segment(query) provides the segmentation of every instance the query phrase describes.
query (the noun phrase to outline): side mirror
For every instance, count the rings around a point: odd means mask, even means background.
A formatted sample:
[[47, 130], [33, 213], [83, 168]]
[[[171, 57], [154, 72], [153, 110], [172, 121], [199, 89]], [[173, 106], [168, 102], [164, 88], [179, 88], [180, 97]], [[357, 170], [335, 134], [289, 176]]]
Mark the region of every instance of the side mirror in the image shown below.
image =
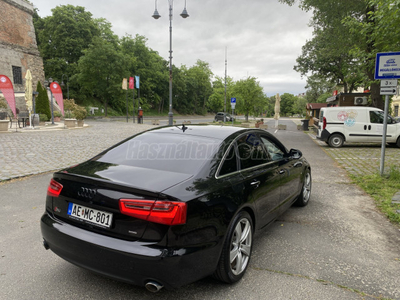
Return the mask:
[[291, 149], [289, 152], [289, 158], [294, 159], [300, 159], [302, 156], [302, 152], [299, 150], [295, 149]]

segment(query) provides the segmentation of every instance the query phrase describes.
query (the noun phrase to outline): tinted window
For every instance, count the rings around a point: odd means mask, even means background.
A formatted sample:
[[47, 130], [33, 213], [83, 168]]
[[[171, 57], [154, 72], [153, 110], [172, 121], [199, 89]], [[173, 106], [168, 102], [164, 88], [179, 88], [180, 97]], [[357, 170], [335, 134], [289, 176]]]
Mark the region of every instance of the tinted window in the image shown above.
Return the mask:
[[164, 134], [144, 133], [120, 144], [112, 148], [103, 154], [95, 158], [97, 160], [101, 162], [145, 168], [191, 174], [195, 173], [200, 169], [203, 164], [213, 156], [222, 141], [214, 139], [181, 134]]
[[285, 153], [281, 150], [279, 146], [278, 146], [271, 140], [266, 137], [262, 136], [261, 139], [269, 155], [272, 160], [279, 160], [283, 158]]
[[[372, 123], [376, 123], [383, 124], [384, 122], [384, 112], [382, 111], [371, 111], [369, 112], [370, 116], [370, 122]], [[390, 124], [395, 123], [391, 117], [392, 116], [388, 116], [387, 123]]]
[[231, 173], [232, 173], [238, 170], [237, 165], [237, 159], [234, 146], [232, 146], [229, 151], [223, 163], [219, 173], [219, 176], [225, 175]]
[[260, 140], [255, 134], [251, 133], [243, 136], [237, 141], [238, 149], [239, 156], [241, 165], [241, 169], [244, 169], [256, 166], [268, 162], [269, 160], [268, 156], [264, 149]]

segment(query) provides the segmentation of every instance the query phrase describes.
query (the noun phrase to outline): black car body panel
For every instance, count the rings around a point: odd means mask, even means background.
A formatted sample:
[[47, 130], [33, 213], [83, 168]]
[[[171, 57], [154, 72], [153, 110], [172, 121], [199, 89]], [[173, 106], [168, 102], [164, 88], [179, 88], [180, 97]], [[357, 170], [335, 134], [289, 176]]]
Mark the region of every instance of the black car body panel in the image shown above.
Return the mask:
[[[53, 179], [63, 187], [58, 196], [48, 195], [46, 199], [46, 211], [41, 220], [41, 229], [46, 245], [59, 256], [77, 265], [116, 279], [143, 286], [147, 281], [156, 281], [167, 287], [176, 288], [212, 274], [216, 269], [229, 226], [239, 211], [246, 210], [250, 215], [257, 230], [266, 226], [293, 204], [302, 189], [304, 172], [311, 167], [303, 157], [295, 157], [272, 135], [262, 130], [212, 126], [188, 126], [187, 131], [177, 127], [166, 127], [141, 133], [118, 144], [84, 163], [55, 173]], [[122, 213], [119, 204], [119, 199], [136, 199], [146, 201], [173, 201], [187, 204], [186, 223], [178, 225], [167, 225], [132, 217]], [[112, 214], [112, 224], [108, 227], [70, 216], [69, 208], [72, 204], [86, 208]], [[250, 167], [243, 154], [263, 154]], [[170, 153], [165, 151], [170, 146]]]

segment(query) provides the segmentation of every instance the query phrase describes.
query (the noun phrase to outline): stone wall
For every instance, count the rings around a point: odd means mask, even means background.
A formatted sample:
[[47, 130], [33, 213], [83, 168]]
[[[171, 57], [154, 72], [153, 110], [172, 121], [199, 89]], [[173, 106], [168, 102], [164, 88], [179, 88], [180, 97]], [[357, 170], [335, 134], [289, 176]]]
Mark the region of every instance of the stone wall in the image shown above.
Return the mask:
[[[21, 110], [26, 110], [24, 95], [25, 87], [25, 76], [28, 69], [31, 71], [32, 76], [33, 90], [36, 91], [36, 86], [38, 81], [44, 82], [45, 77], [43, 67], [43, 61], [37, 48], [35, 33], [32, 16], [34, 12], [33, 5], [22, 0], [0, 0], [0, 10], [1, 14], [0, 23], [0, 74], [8, 76], [13, 83], [16, 99], [16, 106]], [[14, 84], [12, 66], [21, 67], [22, 75], [22, 84]]]

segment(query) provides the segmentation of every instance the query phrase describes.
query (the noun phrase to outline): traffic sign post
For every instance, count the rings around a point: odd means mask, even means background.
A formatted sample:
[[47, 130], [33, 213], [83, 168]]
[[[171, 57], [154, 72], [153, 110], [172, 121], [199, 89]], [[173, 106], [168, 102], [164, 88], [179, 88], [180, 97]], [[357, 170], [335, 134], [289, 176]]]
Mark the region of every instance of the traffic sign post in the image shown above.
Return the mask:
[[232, 125], [234, 125], [234, 111], [236, 103], [236, 98], [231, 98], [231, 102], [232, 114]]
[[385, 53], [377, 53], [376, 58], [375, 79], [381, 79], [381, 84], [380, 95], [385, 95], [385, 105], [383, 131], [381, 152], [380, 173], [382, 177], [384, 170], [385, 149], [386, 145], [387, 125], [388, 114], [389, 106], [389, 95], [395, 95], [396, 91], [397, 83], [397, 79], [400, 78], [400, 52], [389, 52]]

